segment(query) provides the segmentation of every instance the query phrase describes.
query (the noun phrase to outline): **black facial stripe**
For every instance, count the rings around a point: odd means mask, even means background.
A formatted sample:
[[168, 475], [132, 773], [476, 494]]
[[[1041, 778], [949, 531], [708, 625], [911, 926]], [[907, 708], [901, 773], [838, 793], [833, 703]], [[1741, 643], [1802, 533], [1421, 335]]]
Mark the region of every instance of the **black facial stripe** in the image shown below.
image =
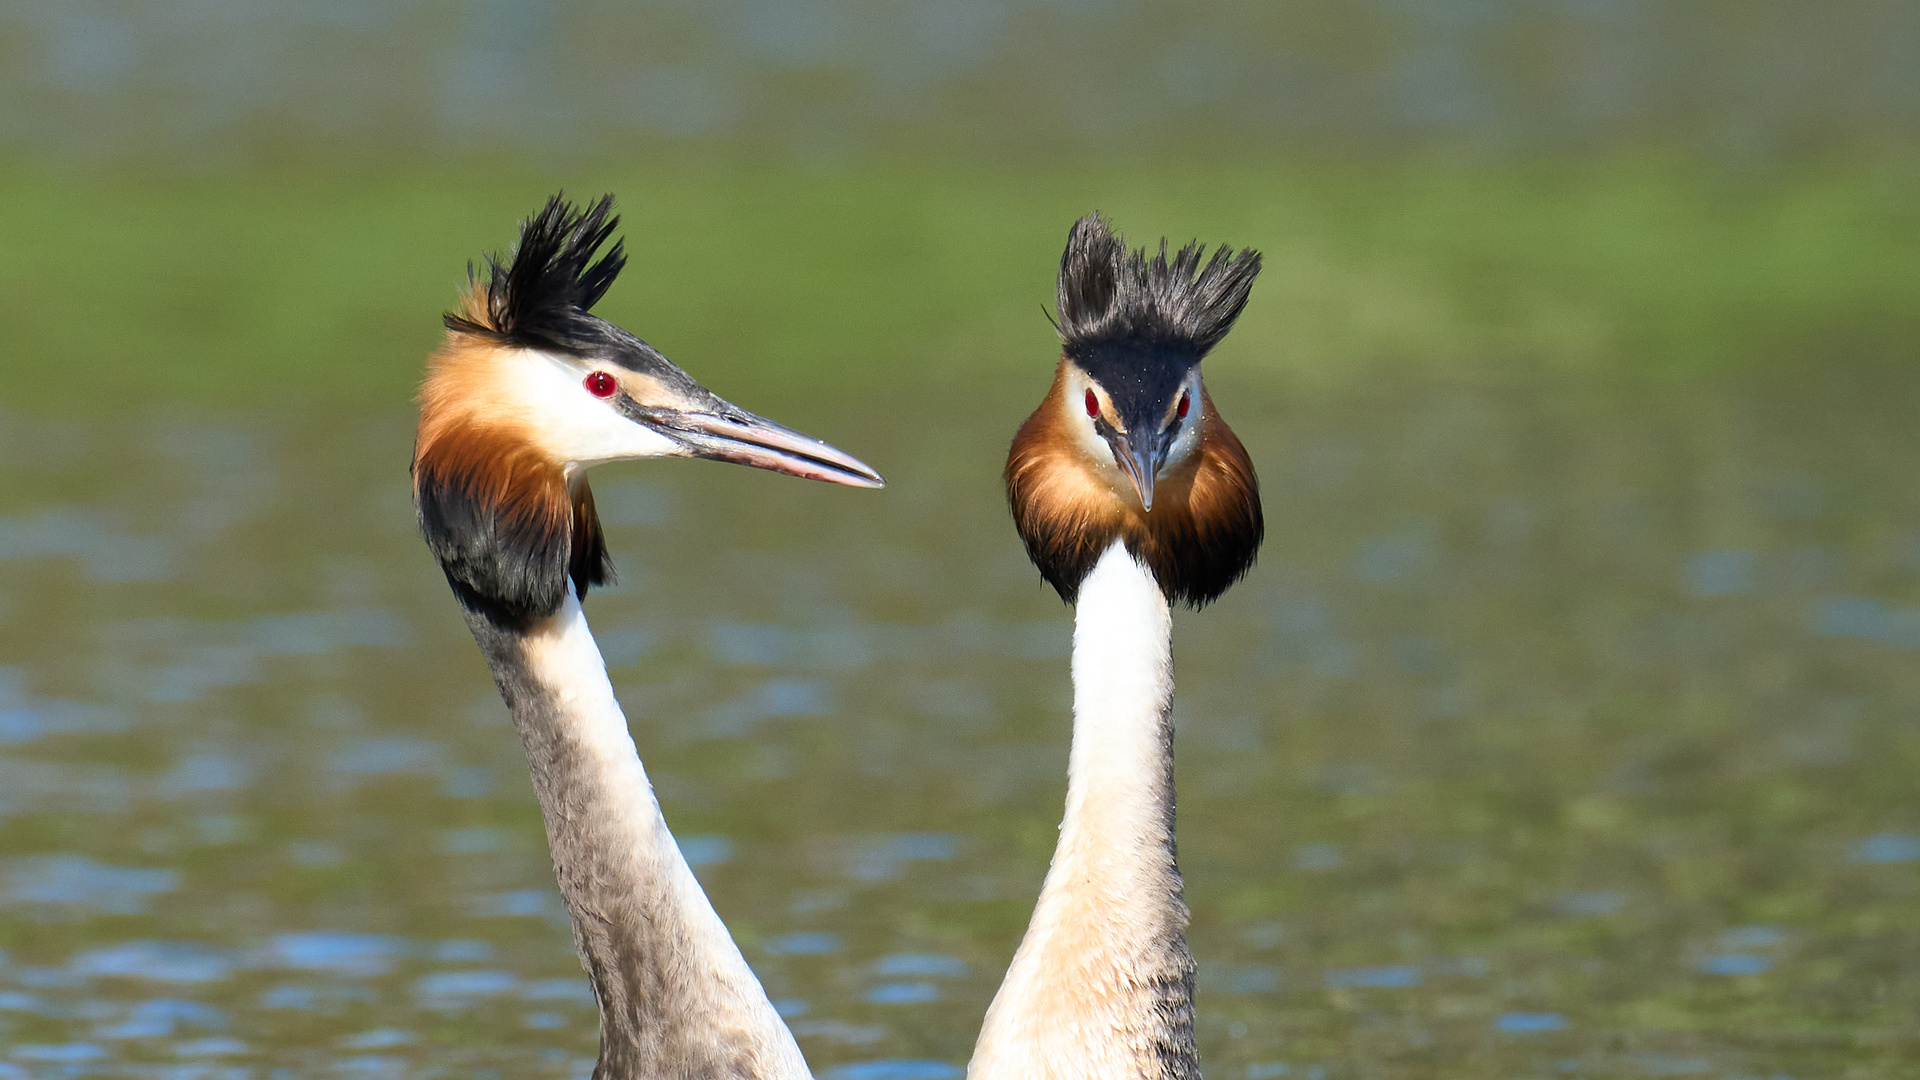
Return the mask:
[[622, 416], [634, 422], [653, 426], [658, 423], [659, 411], [642, 406], [623, 390], [612, 399], [611, 403]]
[[624, 418], [646, 427], [655, 433], [672, 440], [685, 449], [694, 449], [693, 444], [684, 436], [681, 418], [683, 414], [675, 410], [654, 408], [642, 405], [623, 391], [611, 400], [615, 408]]
[[[667, 437], [679, 439], [682, 433], [691, 433], [685, 419], [693, 410], [653, 407], [641, 404], [623, 392], [614, 399], [615, 407], [625, 418], [644, 425]], [[736, 410], [716, 409], [711, 414], [734, 420], [743, 419]]]

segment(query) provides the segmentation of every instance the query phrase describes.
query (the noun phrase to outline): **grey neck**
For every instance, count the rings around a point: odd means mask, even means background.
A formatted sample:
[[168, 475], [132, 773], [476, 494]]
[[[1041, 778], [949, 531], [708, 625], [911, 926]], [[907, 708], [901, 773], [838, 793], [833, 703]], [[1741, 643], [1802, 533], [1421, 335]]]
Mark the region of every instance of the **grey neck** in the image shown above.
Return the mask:
[[516, 724], [542, 811], [559, 888], [573, 926], [576, 947], [593, 986], [601, 1012], [601, 1049], [593, 1080], [652, 1080], [663, 1077], [801, 1080], [809, 1075], [796, 1043], [701, 889], [664, 822], [578, 602], [570, 594], [560, 612], [522, 631], [506, 630], [471, 612], [467, 618]]

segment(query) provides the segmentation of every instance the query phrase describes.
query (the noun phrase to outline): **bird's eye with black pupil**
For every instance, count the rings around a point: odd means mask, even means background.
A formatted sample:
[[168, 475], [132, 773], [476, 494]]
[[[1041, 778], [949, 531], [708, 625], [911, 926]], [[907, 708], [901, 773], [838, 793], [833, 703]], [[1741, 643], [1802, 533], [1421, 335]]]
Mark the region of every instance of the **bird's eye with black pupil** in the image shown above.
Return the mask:
[[604, 371], [595, 371], [586, 377], [584, 381], [585, 388], [597, 398], [608, 398], [614, 395], [618, 389], [618, 383], [614, 376]]
[[1176, 414], [1177, 418], [1183, 420], [1188, 416], [1190, 408], [1190, 394], [1184, 391], [1177, 405]]
[[1085, 392], [1085, 406], [1087, 413], [1090, 418], [1098, 418], [1100, 414], [1100, 409], [1098, 400], [1094, 392], [1090, 389]]

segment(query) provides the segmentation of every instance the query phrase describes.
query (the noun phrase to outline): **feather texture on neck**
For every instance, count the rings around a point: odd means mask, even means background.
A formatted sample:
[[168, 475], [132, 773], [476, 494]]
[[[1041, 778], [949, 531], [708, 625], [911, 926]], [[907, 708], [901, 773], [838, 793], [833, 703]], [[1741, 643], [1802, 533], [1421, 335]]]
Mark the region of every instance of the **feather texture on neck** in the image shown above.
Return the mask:
[[1060, 839], [1027, 933], [987, 1014], [969, 1069], [970, 1080], [1157, 1080], [1198, 1077], [1192, 1022], [1193, 961], [1183, 933], [1188, 917], [1175, 851], [1170, 707], [1172, 688], [1169, 605], [1153, 573], [1116, 541], [1105, 552], [1079, 587], [1073, 652], [1074, 722], [1066, 811]]
[[695, 878], [666, 826], [576, 596], [567, 593], [557, 613], [522, 630], [503, 628], [473, 610], [467, 618], [514, 718], [538, 795], [558, 882], [601, 1012], [601, 1054], [593, 1080], [627, 1080], [671, 1076], [804, 1080], [809, 1074], [798, 1047]]

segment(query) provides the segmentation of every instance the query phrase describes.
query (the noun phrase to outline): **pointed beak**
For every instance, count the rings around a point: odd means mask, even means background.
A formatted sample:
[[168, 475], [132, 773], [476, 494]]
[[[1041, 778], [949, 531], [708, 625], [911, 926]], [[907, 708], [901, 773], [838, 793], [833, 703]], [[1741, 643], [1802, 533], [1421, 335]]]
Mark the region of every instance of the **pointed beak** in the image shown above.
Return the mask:
[[884, 479], [868, 465], [828, 444], [714, 398], [714, 408], [684, 411], [636, 406], [627, 411], [629, 417], [679, 442], [688, 456], [736, 463], [800, 477], [864, 488], [884, 488]]
[[1135, 489], [1145, 510], [1152, 511], [1155, 479], [1165, 459], [1167, 448], [1165, 440], [1152, 435], [1136, 443], [1125, 433], [1115, 432], [1108, 441], [1116, 461]]

